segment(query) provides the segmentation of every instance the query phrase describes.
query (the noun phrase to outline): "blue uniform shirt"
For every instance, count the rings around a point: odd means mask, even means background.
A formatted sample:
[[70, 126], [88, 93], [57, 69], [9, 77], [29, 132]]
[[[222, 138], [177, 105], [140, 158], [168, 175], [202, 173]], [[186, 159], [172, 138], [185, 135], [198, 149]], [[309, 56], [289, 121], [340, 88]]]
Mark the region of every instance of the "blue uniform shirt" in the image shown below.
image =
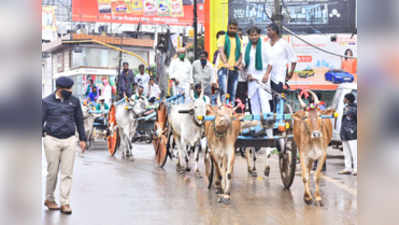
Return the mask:
[[68, 138], [75, 135], [75, 127], [76, 125], [79, 135], [80, 141], [86, 141], [86, 137], [84, 128], [83, 117], [80, 101], [79, 99], [73, 96], [66, 100], [62, 101], [53, 93], [47, 97], [42, 100], [42, 126], [43, 132], [51, 136], [62, 139]]

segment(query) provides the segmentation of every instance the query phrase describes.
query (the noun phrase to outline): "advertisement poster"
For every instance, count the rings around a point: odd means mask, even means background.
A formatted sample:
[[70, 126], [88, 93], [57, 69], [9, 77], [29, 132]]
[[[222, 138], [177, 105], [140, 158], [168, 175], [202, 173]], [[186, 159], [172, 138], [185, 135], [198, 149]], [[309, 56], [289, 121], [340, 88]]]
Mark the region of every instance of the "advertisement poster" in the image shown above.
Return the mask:
[[143, 15], [144, 13], [143, 4], [143, 0], [132, 0], [131, 6], [132, 8], [132, 14], [137, 15]]
[[45, 40], [54, 40], [56, 37], [56, 25], [55, 6], [43, 6], [42, 9], [42, 38]]
[[158, 15], [161, 16], [167, 16], [171, 15], [169, 13], [169, 0], [158, 0]]
[[184, 16], [183, 5], [183, 4], [182, 0], [170, 0], [170, 13], [172, 17], [180, 17]]
[[144, 15], [149, 16], [154, 16], [156, 15], [158, 10], [157, 5], [157, 0], [144, 0]]
[[[119, 23], [127, 23], [138, 24], [138, 23], [155, 25], [160, 24], [176, 25], [185, 26], [192, 25], [193, 21], [193, 8], [192, 1], [174, 0], [72, 0], [72, 21], [77, 22], [96, 22]], [[203, 1], [198, 1], [198, 24], [204, 24], [205, 14]]]
[[[354, 31], [356, 23], [356, 0], [290, 0], [292, 1], [285, 0], [282, 9], [284, 17], [284, 24], [290, 29], [297, 33], [306, 34], [335, 33], [351, 33]], [[263, 0], [228, 0], [229, 18], [233, 18], [237, 20], [241, 29], [246, 30], [251, 26], [255, 25], [261, 28], [265, 33], [265, 28], [267, 24], [271, 23], [270, 17], [274, 8], [273, 5], [273, 1]]]

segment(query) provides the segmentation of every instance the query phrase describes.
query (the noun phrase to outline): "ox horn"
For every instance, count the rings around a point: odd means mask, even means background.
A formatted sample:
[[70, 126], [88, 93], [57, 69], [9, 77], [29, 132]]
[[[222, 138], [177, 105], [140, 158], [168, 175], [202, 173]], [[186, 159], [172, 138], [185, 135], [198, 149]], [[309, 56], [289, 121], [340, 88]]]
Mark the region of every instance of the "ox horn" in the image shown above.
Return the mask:
[[306, 105], [302, 99], [301, 95], [299, 93], [297, 97], [298, 97], [298, 100], [300, 104], [301, 108], [306, 108]]
[[320, 102], [317, 96], [313, 91], [309, 90], [309, 94], [310, 92], [312, 96], [314, 100], [314, 102], [317, 106]]

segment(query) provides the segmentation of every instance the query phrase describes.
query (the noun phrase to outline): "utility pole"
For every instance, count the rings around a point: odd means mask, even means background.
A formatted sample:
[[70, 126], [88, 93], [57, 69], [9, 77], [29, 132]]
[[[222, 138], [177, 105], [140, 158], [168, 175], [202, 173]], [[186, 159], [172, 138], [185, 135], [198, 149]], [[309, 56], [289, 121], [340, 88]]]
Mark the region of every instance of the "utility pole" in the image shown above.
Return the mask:
[[272, 17], [272, 21], [279, 26], [280, 30], [281, 32], [282, 30], [282, 22], [283, 20], [282, 9], [281, 5], [280, 0], [274, 0], [274, 11]]
[[193, 24], [194, 34], [194, 60], [196, 60], [198, 55], [197, 49], [197, 45], [198, 41], [197, 38], [198, 34], [197, 36], [198, 30], [197, 32], [198, 24], [197, 26], [198, 21], [197, 12], [197, 0], [194, 0], [194, 5], [193, 10], [194, 20]]

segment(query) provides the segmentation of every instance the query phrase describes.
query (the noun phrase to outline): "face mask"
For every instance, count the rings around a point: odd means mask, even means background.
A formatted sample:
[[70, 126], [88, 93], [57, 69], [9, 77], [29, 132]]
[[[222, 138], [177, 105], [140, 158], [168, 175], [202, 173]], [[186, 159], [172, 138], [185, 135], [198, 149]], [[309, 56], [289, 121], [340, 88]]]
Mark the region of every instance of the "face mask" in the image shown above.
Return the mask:
[[201, 65], [204, 67], [207, 63], [207, 61], [208, 60], [204, 59], [199, 60], [201, 61]]
[[72, 94], [72, 92], [65, 90], [61, 90], [61, 94], [64, 99], [68, 99]]
[[236, 35], [236, 33], [234, 32], [229, 31], [228, 34], [231, 38], [232, 37]]
[[183, 61], [185, 57], [185, 54], [180, 54], [179, 56], [180, 60], [182, 60]]

